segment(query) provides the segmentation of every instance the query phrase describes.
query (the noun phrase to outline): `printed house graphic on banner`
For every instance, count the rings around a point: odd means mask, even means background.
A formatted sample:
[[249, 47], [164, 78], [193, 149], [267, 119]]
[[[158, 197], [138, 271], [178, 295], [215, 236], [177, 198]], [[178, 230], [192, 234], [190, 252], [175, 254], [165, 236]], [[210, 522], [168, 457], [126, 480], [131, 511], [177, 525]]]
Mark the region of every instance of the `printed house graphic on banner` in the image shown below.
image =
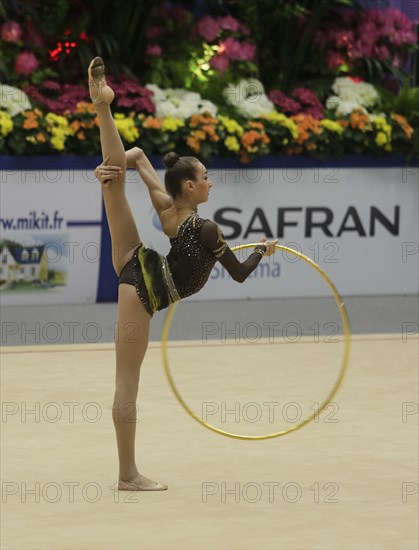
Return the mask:
[[17, 243], [2, 243], [0, 246], [0, 279], [7, 284], [22, 282], [32, 282], [36, 281], [45, 282], [48, 280], [48, 261], [45, 252], [45, 248], [43, 245], [29, 246], [23, 246]]
[[65, 284], [65, 278], [63, 273], [48, 269], [48, 260], [45, 245], [40, 245], [26, 246], [19, 243], [8, 241], [4, 241], [0, 243], [0, 282], [2, 287], [11, 288], [18, 286], [42, 286], [43, 288], [53, 286], [57, 284]]

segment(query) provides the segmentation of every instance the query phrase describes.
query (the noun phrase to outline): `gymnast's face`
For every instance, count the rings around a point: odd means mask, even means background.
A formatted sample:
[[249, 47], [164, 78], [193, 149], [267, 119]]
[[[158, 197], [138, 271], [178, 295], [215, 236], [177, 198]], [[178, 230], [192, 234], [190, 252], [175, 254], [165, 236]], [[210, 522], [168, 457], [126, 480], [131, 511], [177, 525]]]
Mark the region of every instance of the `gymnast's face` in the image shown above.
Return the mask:
[[197, 161], [196, 164], [196, 176], [195, 181], [191, 182], [192, 184], [192, 193], [193, 197], [197, 204], [202, 203], [207, 201], [210, 190], [212, 186], [212, 183], [208, 176], [208, 172], [207, 169], [201, 162]]

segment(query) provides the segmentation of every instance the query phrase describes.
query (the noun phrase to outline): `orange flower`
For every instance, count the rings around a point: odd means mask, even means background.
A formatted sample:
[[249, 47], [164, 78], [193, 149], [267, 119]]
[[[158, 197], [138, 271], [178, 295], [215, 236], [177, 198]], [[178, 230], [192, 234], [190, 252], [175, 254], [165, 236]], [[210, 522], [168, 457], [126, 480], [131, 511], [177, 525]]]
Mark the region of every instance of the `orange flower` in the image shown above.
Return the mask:
[[207, 112], [203, 114], [196, 114], [192, 115], [191, 119], [190, 124], [191, 127], [195, 127], [201, 125], [213, 124], [217, 124], [218, 121]]
[[23, 128], [26, 129], [33, 129], [38, 127], [39, 125], [35, 111], [27, 111], [22, 113], [25, 118], [25, 120], [23, 124]]
[[206, 133], [202, 130], [197, 130], [194, 132], [194, 136], [199, 140], [205, 140], [207, 136], [206, 137]]
[[36, 139], [37, 141], [42, 143], [46, 142], [46, 138], [44, 134], [45, 133], [39, 132], [38, 133], [36, 136]]
[[262, 129], [263, 131], [264, 127], [263, 124], [259, 122], [249, 122], [249, 126], [253, 128]]
[[404, 116], [397, 114], [393, 114], [392, 117], [402, 128], [402, 129], [406, 135], [409, 139], [412, 137], [414, 131], [413, 129], [407, 121], [407, 120]]
[[297, 124], [297, 128], [298, 136], [296, 142], [301, 145], [310, 138], [310, 133], [317, 134], [321, 134], [323, 130], [321, 126], [319, 121], [310, 115], [303, 114], [299, 114], [291, 117]]
[[404, 125], [403, 124], [402, 128], [406, 135], [409, 139], [412, 137], [414, 131], [412, 127], [408, 124]]
[[367, 115], [361, 111], [353, 111], [350, 116], [350, 123], [351, 127], [355, 129], [359, 129], [363, 131], [371, 130], [371, 126], [368, 115]]
[[76, 133], [82, 125], [80, 121], [75, 120], [69, 125], [72, 130]]
[[337, 121], [341, 126], [346, 128], [349, 124], [349, 121], [347, 120], [342, 119], [338, 119]]
[[82, 141], [86, 139], [85, 134], [82, 130], [78, 132], [77, 132], [76, 136], [79, 140], [83, 140]]
[[201, 124], [205, 124], [206, 120], [198, 114], [194, 114], [191, 118], [190, 126], [193, 127], [195, 127]]
[[93, 103], [90, 103], [82, 101], [83, 102], [78, 102], [76, 106], [76, 113], [90, 113], [95, 114], [96, 112]]
[[207, 124], [202, 127], [203, 131], [205, 131], [208, 135], [213, 136], [215, 135], [215, 130], [213, 126]]
[[251, 130], [244, 133], [241, 138], [242, 143], [246, 149], [249, 149], [259, 137], [260, 135], [257, 131], [253, 130]]
[[201, 148], [200, 141], [193, 135], [187, 137], [187, 145], [196, 152], [199, 153]]
[[160, 129], [162, 127], [163, 121], [161, 118], [148, 116], [145, 120], [143, 124], [144, 128]]

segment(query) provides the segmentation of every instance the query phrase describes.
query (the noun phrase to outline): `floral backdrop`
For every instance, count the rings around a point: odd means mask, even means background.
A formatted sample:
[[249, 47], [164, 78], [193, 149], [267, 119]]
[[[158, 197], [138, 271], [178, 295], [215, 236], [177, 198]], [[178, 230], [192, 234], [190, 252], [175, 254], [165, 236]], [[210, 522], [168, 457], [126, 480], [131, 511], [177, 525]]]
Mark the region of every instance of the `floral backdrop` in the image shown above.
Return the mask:
[[167, 2], [156, 0], [151, 10], [147, 1], [118, 3], [112, 0], [47, 0], [41, 3], [25, 0], [6, 0], [0, 7], [1, 57], [0, 64], [0, 154], [29, 155], [70, 153], [92, 155], [101, 152], [95, 111], [87, 96], [86, 69], [94, 55], [101, 55], [106, 62], [109, 83], [115, 90], [116, 98], [112, 106], [118, 129], [126, 146], [140, 145], [148, 154], [161, 154], [171, 150], [184, 154], [193, 154], [208, 162], [216, 155], [237, 157], [245, 163], [266, 154], [323, 156], [364, 153], [373, 155], [406, 154], [410, 157], [419, 155], [419, 88], [414, 86], [411, 73], [412, 54], [417, 51], [415, 22], [393, 7], [366, 8], [354, 0], [309, 0], [294, 2], [283, 0], [213, 0]]

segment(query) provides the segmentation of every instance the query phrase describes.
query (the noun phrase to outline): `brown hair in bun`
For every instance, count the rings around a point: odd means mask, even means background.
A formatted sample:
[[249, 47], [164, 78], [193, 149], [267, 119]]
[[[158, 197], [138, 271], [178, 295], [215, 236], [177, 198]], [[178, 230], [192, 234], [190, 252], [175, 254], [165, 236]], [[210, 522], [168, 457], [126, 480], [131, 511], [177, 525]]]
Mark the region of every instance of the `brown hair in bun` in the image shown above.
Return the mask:
[[185, 179], [196, 180], [196, 176], [198, 159], [189, 156], [181, 157], [175, 152], [170, 152], [165, 155], [163, 160], [166, 167], [165, 178], [164, 178], [166, 190], [172, 198], [175, 198], [181, 194], [182, 183]]

